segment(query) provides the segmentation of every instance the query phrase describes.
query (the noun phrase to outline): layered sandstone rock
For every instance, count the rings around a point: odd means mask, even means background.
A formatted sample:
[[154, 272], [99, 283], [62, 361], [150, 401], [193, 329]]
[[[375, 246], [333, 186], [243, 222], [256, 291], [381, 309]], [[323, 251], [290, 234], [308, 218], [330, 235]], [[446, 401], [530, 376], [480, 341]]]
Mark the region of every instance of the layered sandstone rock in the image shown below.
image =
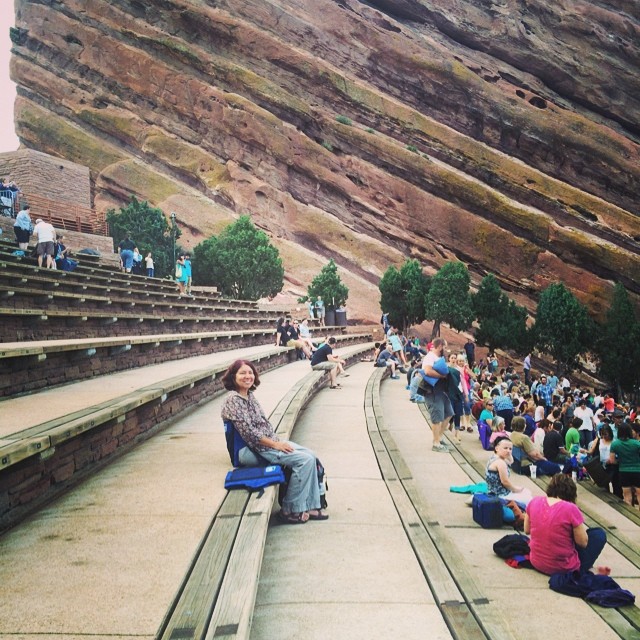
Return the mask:
[[19, 0], [11, 70], [20, 90], [15, 115], [22, 144], [90, 166], [99, 208], [121, 203], [132, 192], [184, 220], [187, 246], [218, 230], [235, 216], [248, 211], [281, 249], [290, 283], [301, 289], [328, 256], [336, 258], [352, 291], [350, 303], [362, 302], [362, 315], [377, 316], [372, 294], [386, 266], [417, 256], [429, 271], [456, 257], [467, 262], [476, 282], [487, 272], [494, 272], [515, 298], [533, 308], [538, 291], [552, 281], [562, 279], [598, 314], [607, 305], [614, 280], [640, 294], [638, 208], [640, 82], [638, 76], [638, 10], [631, 0], [613, 3], [495, 0], [382, 0], [369, 2], [317, 0], [64, 0]]

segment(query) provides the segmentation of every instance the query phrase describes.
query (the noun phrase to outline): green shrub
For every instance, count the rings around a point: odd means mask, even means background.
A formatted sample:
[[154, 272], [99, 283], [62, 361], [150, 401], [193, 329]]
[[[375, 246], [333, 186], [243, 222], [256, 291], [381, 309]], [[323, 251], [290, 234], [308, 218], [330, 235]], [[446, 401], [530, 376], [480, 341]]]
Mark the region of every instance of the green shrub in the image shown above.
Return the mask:
[[368, 133], [373, 134], [375, 134], [375, 131], [371, 128], [367, 128], [365, 131]]
[[342, 115], [338, 115], [335, 120], [343, 124], [348, 126], [352, 125], [352, 121], [351, 119], [347, 117]]
[[322, 146], [326, 149], [331, 152], [333, 152], [333, 147], [330, 142], [329, 142], [325, 140], [321, 142], [321, 146]]
[[417, 148], [413, 145], [407, 145], [406, 149], [414, 153], [419, 153]]

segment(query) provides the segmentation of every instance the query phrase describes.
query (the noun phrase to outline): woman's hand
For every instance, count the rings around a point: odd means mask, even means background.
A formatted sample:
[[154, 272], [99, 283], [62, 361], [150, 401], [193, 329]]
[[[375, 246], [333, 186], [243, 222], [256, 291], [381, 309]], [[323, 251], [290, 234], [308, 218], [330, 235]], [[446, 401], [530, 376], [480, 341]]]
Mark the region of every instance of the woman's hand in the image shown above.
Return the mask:
[[277, 450], [283, 451], [285, 453], [290, 453], [294, 451], [294, 449], [292, 445], [288, 442], [275, 442], [273, 448]]

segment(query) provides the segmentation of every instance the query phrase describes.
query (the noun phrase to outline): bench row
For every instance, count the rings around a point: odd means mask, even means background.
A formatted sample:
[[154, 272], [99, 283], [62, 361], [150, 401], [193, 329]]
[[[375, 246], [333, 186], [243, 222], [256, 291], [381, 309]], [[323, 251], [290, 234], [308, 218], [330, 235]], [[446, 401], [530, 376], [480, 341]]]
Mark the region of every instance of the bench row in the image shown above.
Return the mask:
[[[157, 310], [153, 313], [119, 312], [111, 308], [107, 311], [98, 311], [75, 307], [71, 309], [50, 308], [46, 309], [29, 309], [0, 306], [0, 343], [6, 342], [77, 338], [93, 338], [123, 336], [134, 334], [144, 335], [181, 332], [192, 333], [203, 331], [270, 329], [274, 334], [275, 330], [275, 321], [268, 315], [249, 317], [238, 315], [217, 314], [213, 315], [176, 316], [164, 315]], [[339, 334], [346, 332], [346, 327], [325, 327], [316, 335]]]
[[[87, 477], [105, 463], [162, 429], [167, 421], [202, 401], [210, 399], [224, 390], [220, 378], [234, 358], [231, 353], [229, 360], [214, 366], [191, 371], [152, 384], [116, 398], [23, 430], [4, 435], [0, 443], [0, 531], [9, 528], [75, 483]], [[253, 361], [260, 372], [289, 363], [295, 356], [295, 350], [275, 348], [257, 355], [244, 357]], [[371, 350], [369, 344], [351, 347], [349, 357], [356, 357]]]
[[[273, 329], [258, 329], [258, 330], [141, 335], [114, 337], [7, 343], [0, 344], [0, 397], [10, 397], [58, 385], [129, 369], [200, 355], [268, 344], [273, 341]], [[365, 334], [346, 334], [337, 336], [338, 344], [343, 345], [370, 341], [372, 336]]]

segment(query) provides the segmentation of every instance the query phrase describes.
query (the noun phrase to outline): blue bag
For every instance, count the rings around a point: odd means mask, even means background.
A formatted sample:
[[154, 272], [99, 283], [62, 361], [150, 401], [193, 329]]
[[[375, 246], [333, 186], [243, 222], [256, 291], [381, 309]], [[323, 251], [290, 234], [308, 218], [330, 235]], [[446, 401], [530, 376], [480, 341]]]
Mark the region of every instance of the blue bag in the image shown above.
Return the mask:
[[473, 520], [483, 528], [501, 528], [503, 524], [503, 514], [502, 501], [494, 495], [476, 493], [478, 494], [473, 494], [472, 505]]
[[281, 465], [271, 465], [266, 467], [244, 467], [230, 471], [226, 475], [224, 487], [229, 490], [238, 489], [246, 489], [250, 491], [261, 490], [268, 486], [276, 484], [281, 484], [285, 482], [285, 476]]
[[477, 423], [479, 438], [481, 442], [483, 449], [488, 451], [493, 449], [492, 445], [490, 441], [491, 433], [491, 429], [487, 422], [483, 420], [479, 420]]

